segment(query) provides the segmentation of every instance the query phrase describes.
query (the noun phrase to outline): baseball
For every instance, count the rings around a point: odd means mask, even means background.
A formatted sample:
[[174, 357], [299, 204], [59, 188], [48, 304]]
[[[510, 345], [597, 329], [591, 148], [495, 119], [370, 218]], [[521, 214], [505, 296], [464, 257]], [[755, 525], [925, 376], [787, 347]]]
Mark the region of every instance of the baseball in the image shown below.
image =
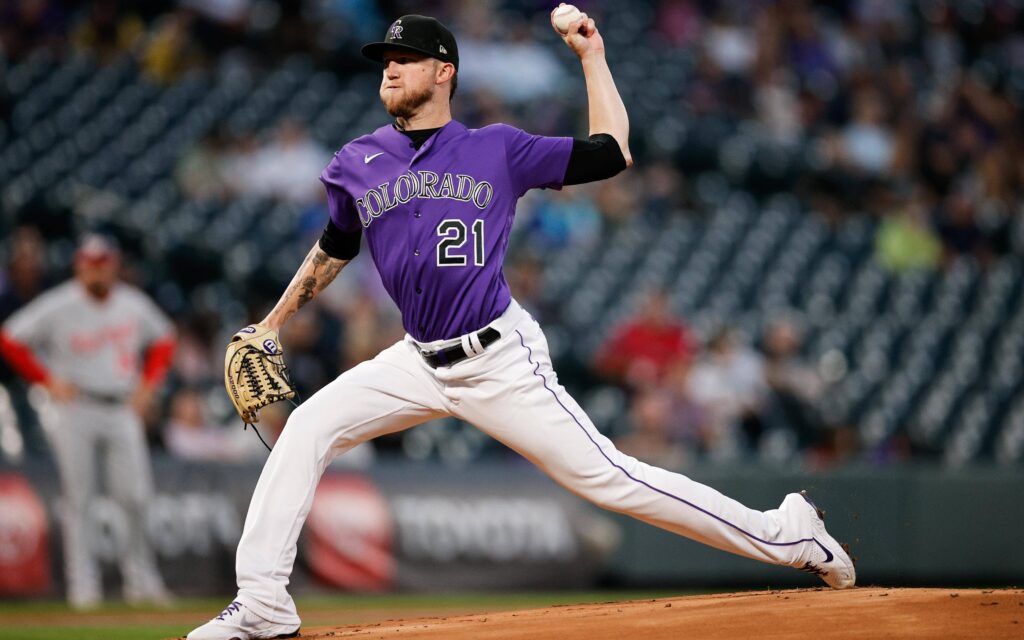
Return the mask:
[[554, 25], [559, 32], [563, 34], [567, 33], [570, 25], [581, 17], [581, 13], [579, 9], [573, 5], [569, 4], [562, 4], [553, 11], [552, 20]]

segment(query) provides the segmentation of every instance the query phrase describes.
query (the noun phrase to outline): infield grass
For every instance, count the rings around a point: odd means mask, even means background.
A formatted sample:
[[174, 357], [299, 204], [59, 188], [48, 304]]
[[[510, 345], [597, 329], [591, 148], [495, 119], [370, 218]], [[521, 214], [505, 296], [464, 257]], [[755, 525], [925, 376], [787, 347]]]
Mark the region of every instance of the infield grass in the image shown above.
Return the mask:
[[[152, 640], [180, 637], [218, 613], [229, 601], [222, 599], [182, 599], [169, 608], [133, 607], [114, 602], [87, 613], [75, 612], [60, 602], [0, 602], [0, 640]], [[441, 615], [456, 615], [492, 611], [535, 608], [572, 604], [660, 598], [705, 593], [710, 591], [598, 591], [594, 592], [544, 592], [466, 594], [460, 593], [435, 595], [419, 594], [310, 596], [296, 599], [304, 626], [313, 627], [367, 623], [395, 619]]]

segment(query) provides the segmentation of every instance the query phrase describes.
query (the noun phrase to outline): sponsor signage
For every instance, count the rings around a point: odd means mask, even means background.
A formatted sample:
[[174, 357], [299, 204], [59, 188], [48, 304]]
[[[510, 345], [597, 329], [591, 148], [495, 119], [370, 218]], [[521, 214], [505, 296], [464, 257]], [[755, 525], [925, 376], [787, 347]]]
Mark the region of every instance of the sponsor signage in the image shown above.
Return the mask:
[[51, 584], [51, 561], [49, 551], [49, 529], [46, 511], [38, 495], [25, 478], [14, 473], [0, 473], [0, 594], [10, 596], [36, 595], [47, 591]]
[[386, 499], [367, 478], [353, 474], [323, 476], [306, 523], [302, 547], [310, 570], [325, 583], [348, 590], [384, 590], [393, 586], [396, 569], [396, 560], [393, 550], [394, 524]]
[[[292, 586], [297, 594], [312, 584], [349, 591], [380, 591], [392, 589], [486, 589], [583, 587], [592, 585], [618, 539], [612, 522], [537, 474], [503, 469], [501, 473], [431, 467], [410, 471], [407, 466], [382, 466], [367, 473], [329, 471], [323, 476], [301, 535]], [[234, 556], [259, 468], [252, 466], [198, 465], [157, 458], [157, 493], [147, 506], [144, 527], [169, 589], [182, 596], [222, 594], [234, 590]], [[36, 465], [21, 474], [0, 472], [0, 589], [9, 594], [52, 593], [51, 573], [58, 593], [63, 591], [59, 531], [55, 508], [47, 512], [32, 487], [36, 487], [46, 504], [59, 505], [58, 487], [46, 465]], [[130, 515], [112, 498], [100, 495], [90, 504], [88, 521], [94, 552], [106, 568], [113, 568], [125, 554]], [[117, 571], [104, 571], [108, 578], [119, 579]]]

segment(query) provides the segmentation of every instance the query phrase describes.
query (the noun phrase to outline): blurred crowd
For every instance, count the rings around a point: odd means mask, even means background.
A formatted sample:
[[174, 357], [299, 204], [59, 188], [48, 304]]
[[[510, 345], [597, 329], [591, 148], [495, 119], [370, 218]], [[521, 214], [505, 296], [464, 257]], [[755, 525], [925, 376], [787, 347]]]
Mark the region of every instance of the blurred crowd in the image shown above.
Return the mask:
[[[1007, 249], [1005, 230], [1010, 217], [1019, 214], [1024, 174], [1020, 107], [1024, 102], [1024, 10], [1015, 2], [891, 2], [863, 0], [855, 2], [803, 2], [749, 3], [739, 10], [722, 4], [704, 22], [692, 14], [694, 29], [673, 29], [673, 33], [697, 35], [703, 58], [689, 93], [697, 110], [729, 114], [757, 128], [752, 138], [769, 148], [797, 147], [806, 157], [792, 187], [823, 215], [833, 219], [860, 212], [882, 219], [876, 240], [878, 259], [891, 270], [940, 268], [953, 254], [971, 254], [983, 261]], [[685, 21], [682, 3], [666, 3], [665, 12]]]
[[[541, 295], [543, 256], [590, 247], [624, 224], [660, 225], [673, 215], [705, 216], [714, 202], [694, 178], [710, 172], [757, 197], [790, 192], [829, 225], [856, 215], [876, 218], [875, 258], [887, 271], [942, 270], [952, 256], [971, 254], [982, 264], [1011, 250], [1007, 229], [1024, 202], [1024, 4], [1010, 0], [876, 0], [770, 1], [655, 0], [635, 3], [578, 2], [607, 28], [611, 66], [633, 117], [635, 169], [601, 183], [527, 195], [520, 205], [507, 274], [516, 296], [544, 322], [557, 324], [563, 311]], [[580, 75], [557, 42], [537, 39], [552, 3], [534, 0], [405, 2], [393, 1], [164, 0], [155, 2], [12, 0], [0, 8], [2, 58], [9, 65], [44, 48], [56, 56], [85, 52], [103, 61], [130, 54], [155, 84], [171, 84], [194, 69], [272, 66], [282, 55], [299, 52], [337, 74], [374, 72], [358, 56], [358, 44], [379, 37], [392, 17], [412, 11], [439, 15], [458, 33], [462, 62], [454, 114], [471, 127], [502, 120], [541, 134], [585, 135]], [[756, 450], [766, 457], [800, 448], [822, 463], [856, 456], [856, 437], [827, 414], [828, 371], [805, 359], [798, 318], [777, 317], [763, 335], [746, 335], [726, 326], [700, 336], [671, 312], [664, 292], [654, 291], [633, 318], [610, 334], [581, 377], [621, 387], [629, 401], [628, 423], [618, 434], [623, 450], [671, 467], [698, 458], [729, 460]], [[190, 199], [222, 205], [244, 197], [270, 198], [297, 207], [303, 242], [312, 244], [327, 218], [322, 190], [316, 178], [341, 140], [317, 140], [301, 122], [286, 119], [261, 132], [214, 128], [194, 147], [182, 150], [174, 175], [178, 189]], [[248, 434], [239, 434], [220, 386], [221, 347], [234, 330], [207, 308], [177, 319], [180, 343], [166, 399], [148, 420], [152, 439], [177, 456], [239, 459], [255, 454]], [[282, 339], [303, 396], [401, 336], [401, 325], [365, 254], [320, 298], [290, 322]], [[0, 321], [60, 277], [47, 266], [48, 241], [29, 222], [5, 238], [5, 266], [0, 278]], [[268, 294], [245, 300], [249, 320], [258, 319], [274, 299]], [[614, 38], [616, 25], [641, 25], [636, 43]], [[288, 414], [284, 406], [266, 413], [271, 438]], [[11, 104], [0, 94], [0, 118], [8, 118]], [[397, 437], [380, 447], [402, 449]]]
[[858, 453], [850, 427], [832, 419], [826, 405], [831, 376], [826, 363], [811, 362], [801, 355], [802, 338], [799, 320], [781, 316], [768, 325], [763, 335], [751, 339], [727, 325], [715, 329], [704, 344], [684, 322], [670, 313], [665, 292], [649, 292], [638, 313], [620, 326], [602, 346], [594, 363], [597, 374], [624, 389], [631, 399], [628, 421], [616, 442], [622, 451], [669, 468], [678, 468], [701, 458], [721, 462], [740, 460], [753, 453], [766, 462], [786, 462], [794, 450], [805, 450], [809, 464], [823, 465], [846, 461]]
[[5, 58], [15, 62], [42, 48], [59, 57], [84, 52], [109, 62], [126, 53], [135, 56], [153, 80], [170, 84], [192, 68], [230, 63], [236, 56], [258, 63], [273, 64], [278, 56], [292, 52], [309, 52], [326, 63], [344, 65], [358, 59], [358, 48], [353, 46], [386, 27], [387, 3], [327, 1], [290, 2], [275, 0], [154, 0], [142, 3], [119, 0], [11, 0], [0, 7], [0, 40]]

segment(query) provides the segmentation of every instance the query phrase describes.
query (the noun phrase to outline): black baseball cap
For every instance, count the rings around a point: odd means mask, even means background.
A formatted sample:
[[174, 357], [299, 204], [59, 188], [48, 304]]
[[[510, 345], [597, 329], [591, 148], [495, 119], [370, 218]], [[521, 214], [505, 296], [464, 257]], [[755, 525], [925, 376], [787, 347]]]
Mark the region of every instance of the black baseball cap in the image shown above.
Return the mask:
[[422, 15], [410, 14], [395, 20], [388, 29], [384, 41], [365, 44], [360, 51], [364, 56], [377, 62], [383, 62], [383, 53], [390, 47], [418, 52], [454, 65], [457, 71], [459, 63], [457, 43], [453, 35], [438, 19]]

